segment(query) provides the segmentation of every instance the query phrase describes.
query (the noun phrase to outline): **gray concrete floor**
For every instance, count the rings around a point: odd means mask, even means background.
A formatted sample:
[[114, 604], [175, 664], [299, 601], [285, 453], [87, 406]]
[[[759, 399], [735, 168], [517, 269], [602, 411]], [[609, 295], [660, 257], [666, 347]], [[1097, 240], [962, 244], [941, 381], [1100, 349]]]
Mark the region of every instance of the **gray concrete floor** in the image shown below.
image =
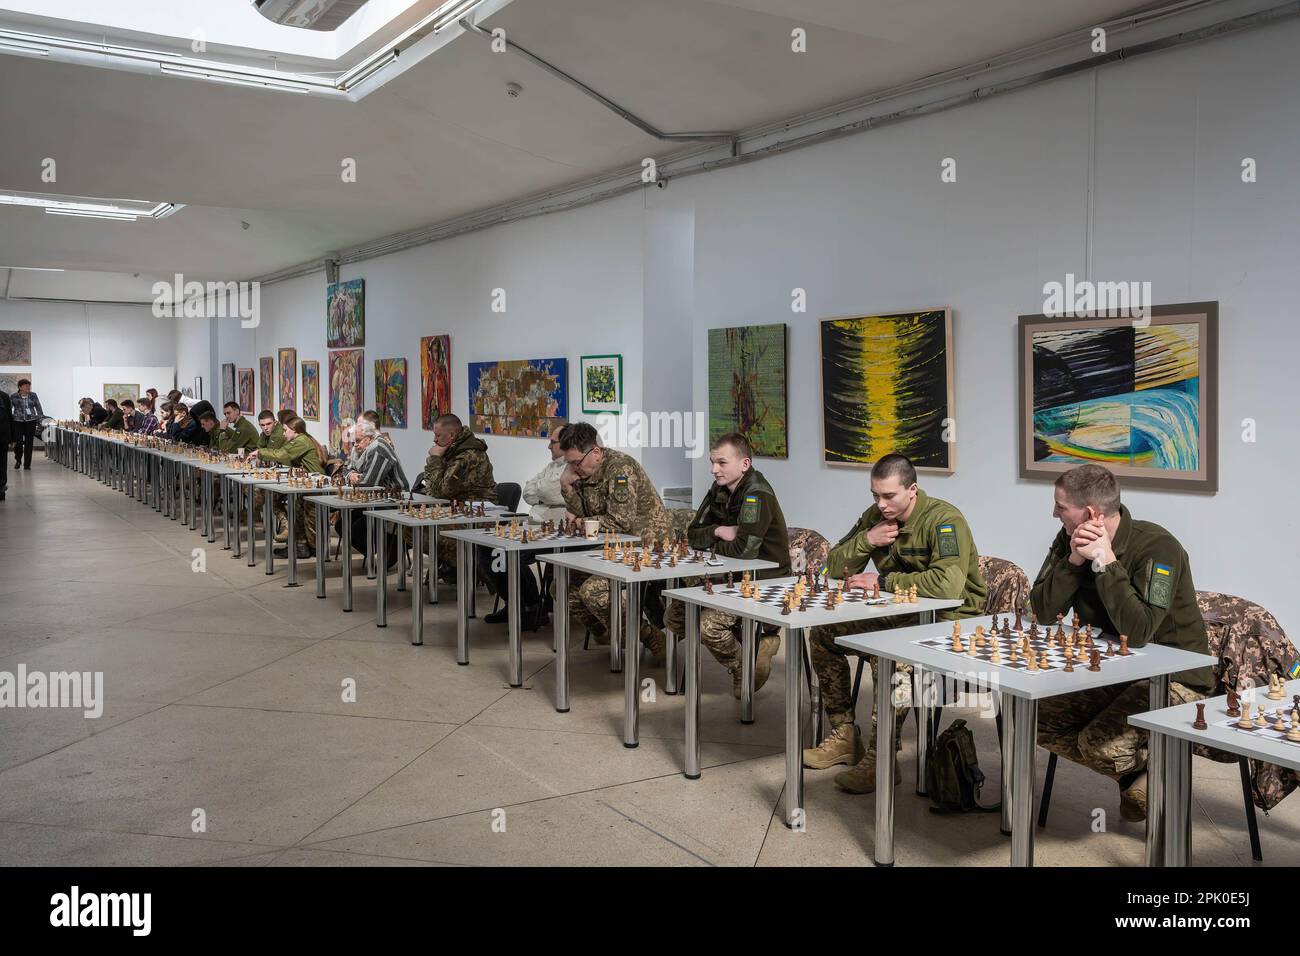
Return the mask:
[[[29, 472], [10, 472], [9, 501], [0, 504], [5, 559], [0, 584], [0, 671], [103, 671], [106, 703], [102, 718], [86, 719], [79, 710], [0, 709], [0, 865], [480, 865], [639, 864], [702, 865], [870, 865], [875, 798], [838, 792], [831, 771], [806, 773], [807, 832], [791, 833], [777, 819], [782, 780], [784, 654], [756, 705], [756, 724], [741, 726], [725, 673], [710, 660], [704, 665], [703, 777], [695, 782], [681, 777], [683, 700], [661, 692], [642, 708], [640, 748], [621, 746], [622, 675], [610, 674], [606, 649], [574, 650], [571, 713], [555, 713], [550, 630], [525, 635], [525, 688], [507, 687], [504, 627], [474, 624], [470, 667], [454, 664], [453, 591], [426, 614], [425, 647], [409, 645], [410, 593], [391, 593], [389, 628], [374, 627], [374, 586], [358, 577], [354, 613], [341, 612], [337, 564], [329, 565], [329, 598], [316, 599], [310, 560], [299, 568], [304, 587], [286, 590], [283, 561], [271, 578], [190, 531], [100, 484], [40, 458]], [[1036, 833], [1038, 865], [1141, 865], [1143, 827], [1120, 821], [1116, 785], [1076, 766], [1060, 765], [1048, 827]], [[936, 817], [912, 790], [914, 747], [908, 740], [896, 803], [897, 864], [1005, 866], [1010, 851], [996, 814]], [[1194, 854], [1198, 864], [1251, 865], [1236, 765], [1194, 760]], [[1300, 798], [1292, 797], [1260, 821], [1266, 866], [1300, 864]], [[998, 800], [999, 765], [993, 720], [949, 709], [969, 719], [976, 733], [989, 805]], [[206, 572], [192, 571], [194, 548], [206, 548]], [[349, 677], [356, 684], [356, 702], [344, 702], [342, 684]], [[642, 673], [662, 683], [662, 672], [645, 661]], [[196, 810], [207, 827], [195, 832]]]

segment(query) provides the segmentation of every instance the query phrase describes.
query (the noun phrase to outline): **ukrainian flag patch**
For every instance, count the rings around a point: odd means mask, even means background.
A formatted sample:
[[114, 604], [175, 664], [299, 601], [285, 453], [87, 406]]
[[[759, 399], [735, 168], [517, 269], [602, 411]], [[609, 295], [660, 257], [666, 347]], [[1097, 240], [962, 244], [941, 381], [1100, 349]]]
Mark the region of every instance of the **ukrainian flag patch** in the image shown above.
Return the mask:
[[1168, 608], [1172, 596], [1173, 584], [1172, 567], [1159, 563], [1153, 563], [1151, 577], [1148, 589], [1148, 603], [1161, 608]]
[[740, 523], [751, 523], [755, 522], [759, 519], [760, 511], [760, 506], [758, 498], [753, 495], [745, 496], [740, 513]]
[[940, 557], [954, 557], [960, 555], [958, 538], [955, 528], [952, 524], [944, 524], [937, 527]]
[[1300, 661], [1294, 661], [1288, 669], [1288, 675], [1293, 679], [1300, 678]]

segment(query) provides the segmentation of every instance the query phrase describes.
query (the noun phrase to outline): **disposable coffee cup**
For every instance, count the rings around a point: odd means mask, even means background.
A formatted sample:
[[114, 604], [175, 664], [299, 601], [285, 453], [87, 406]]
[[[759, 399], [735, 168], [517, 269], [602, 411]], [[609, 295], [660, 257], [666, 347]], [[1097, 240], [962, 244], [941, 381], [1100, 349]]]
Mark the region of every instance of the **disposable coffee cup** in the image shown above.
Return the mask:
[[600, 523], [598, 519], [584, 519], [583, 523], [584, 533], [587, 538], [592, 539], [598, 536]]

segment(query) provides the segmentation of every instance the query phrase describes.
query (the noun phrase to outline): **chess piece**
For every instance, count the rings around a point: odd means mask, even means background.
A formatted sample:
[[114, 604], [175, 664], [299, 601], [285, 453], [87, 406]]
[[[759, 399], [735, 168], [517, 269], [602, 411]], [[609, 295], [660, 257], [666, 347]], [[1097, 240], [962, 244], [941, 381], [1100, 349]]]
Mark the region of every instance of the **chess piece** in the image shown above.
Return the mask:
[[1067, 673], [1071, 673], [1074, 671], [1073, 662], [1073, 655], [1071, 654], [1067, 656], [1067, 658], [1063, 670]]
[[989, 660], [994, 663], [999, 663], [1001, 659], [998, 642], [994, 641], [992, 643], [992, 652]]
[[1121, 634], [1120, 637], [1120, 646], [1118, 652], [1119, 656], [1130, 656], [1132, 652], [1130, 650], [1128, 646], [1128, 641], [1129, 639], [1127, 635]]
[[705, 595], [706, 594], [712, 595], [714, 592], [712, 580], [708, 578], [706, 578], [703, 586]]
[[1026, 656], [1026, 660], [1027, 670], [1032, 672], [1037, 670], [1037, 656], [1035, 652], [1031, 650]]
[[1092, 672], [1098, 672], [1101, 670], [1100, 661], [1100, 651], [1094, 648], [1091, 653], [1090, 662], [1088, 670]]
[[1240, 718], [1237, 722], [1236, 726], [1242, 729], [1250, 730], [1254, 728], [1250, 716], [1251, 704], [1247, 702], [1242, 702]]
[[1208, 727], [1204, 714], [1205, 704], [1199, 701], [1196, 705], [1196, 718], [1193, 723], [1193, 729], [1204, 730]]
[[1257, 713], [1254, 723], [1254, 727], [1267, 727], [1267, 722], [1265, 716], [1263, 707], [1260, 707]]
[[1050, 670], [1052, 667], [1047, 652], [1045, 651], [1039, 653], [1039, 669], [1044, 670]]
[[1283, 718], [1281, 710], [1280, 709], [1276, 712], [1275, 721], [1273, 725], [1273, 730], [1281, 732], [1286, 730], [1286, 724]]
[[1284, 684], [1280, 677], [1274, 674], [1269, 674], [1269, 690], [1267, 694], [1268, 699], [1275, 700], [1283, 700], [1285, 696], [1284, 691]]
[[1241, 713], [1240, 708], [1240, 699], [1235, 690], [1229, 690], [1226, 703], [1227, 705], [1226, 715], [1230, 717], [1239, 717]]

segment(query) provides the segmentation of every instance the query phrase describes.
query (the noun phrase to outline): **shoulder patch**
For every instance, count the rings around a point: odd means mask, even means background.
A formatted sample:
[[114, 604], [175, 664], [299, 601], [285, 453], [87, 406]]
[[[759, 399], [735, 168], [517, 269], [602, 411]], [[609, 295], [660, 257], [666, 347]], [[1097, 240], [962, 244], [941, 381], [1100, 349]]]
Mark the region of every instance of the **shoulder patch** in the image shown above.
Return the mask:
[[1173, 585], [1173, 575], [1171, 566], [1157, 562], [1153, 564], [1148, 587], [1147, 602], [1153, 606], [1164, 608], [1168, 608], [1172, 597]]
[[937, 529], [939, 547], [938, 552], [940, 557], [955, 557], [960, 555], [959, 540], [954, 525], [949, 523], [939, 525]]
[[630, 497], [630, 489], [627, 474], [619, 474], [613, 481], [611, 486], [610, 493], [613, 500], [620, 504], [626, 503]]
[[758, 520], [760, 513], [760, 505], [758, 497], [754, 495], [747, 495], [744, 500], [740, 511], [740, 515], [739, 519], [741, 523], [751, 523]]

